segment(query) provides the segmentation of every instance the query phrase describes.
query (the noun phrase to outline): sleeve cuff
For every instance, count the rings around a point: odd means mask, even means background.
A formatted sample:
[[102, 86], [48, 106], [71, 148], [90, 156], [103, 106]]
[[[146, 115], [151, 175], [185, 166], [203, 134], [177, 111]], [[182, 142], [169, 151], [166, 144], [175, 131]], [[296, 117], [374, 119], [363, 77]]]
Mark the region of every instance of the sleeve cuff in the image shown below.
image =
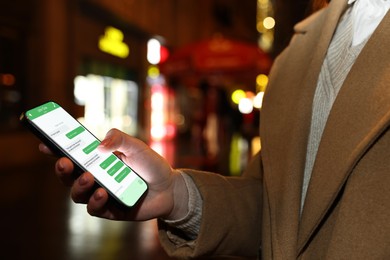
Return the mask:
[[[194, 240], [197, 238], [200, 228], [202, 213], [203, 200], [198, 189], [190, 176], [184, 173], [181, 173], [184, 179], [186, 186], [188, 190], [189, 200], [188, 206], [189, 210], [187, 215], [181, 219], [175, 220], [161, 220], [169, 226], [179, 230], [190, 240]], [[176, 244], [184, 242], [183, 239], [174, 234], [168, 230], [167, 235], [172, 242]], [[185, 238], [184, 240], [188, 242]]]

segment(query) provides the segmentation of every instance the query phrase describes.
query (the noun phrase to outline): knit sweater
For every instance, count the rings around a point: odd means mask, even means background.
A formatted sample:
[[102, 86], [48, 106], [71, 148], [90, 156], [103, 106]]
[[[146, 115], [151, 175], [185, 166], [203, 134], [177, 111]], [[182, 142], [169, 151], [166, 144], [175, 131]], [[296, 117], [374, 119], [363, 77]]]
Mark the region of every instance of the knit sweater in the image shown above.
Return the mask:
[[311, 127], [307, 147], [301, 203], [301, 211], [303, 208], [304, 202], [311, 177], [311, 173], [315, 163], [315, 159], [325, 125], [333, 104], [342, 85], [356, 59], [367, 40], [355, 46], [352, 46], [353, 31], [352, 12], [352, 8], [348, 8], [340, 21], [324, 60], [318, 80], [313, 102], [311, 123]]

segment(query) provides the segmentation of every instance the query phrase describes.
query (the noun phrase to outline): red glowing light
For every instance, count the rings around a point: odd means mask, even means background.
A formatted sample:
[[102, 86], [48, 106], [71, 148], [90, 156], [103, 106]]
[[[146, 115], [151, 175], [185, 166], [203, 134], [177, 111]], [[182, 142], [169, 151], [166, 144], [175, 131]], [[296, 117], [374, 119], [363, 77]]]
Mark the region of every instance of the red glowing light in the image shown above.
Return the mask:
[[169, 51], [165, 46], [161, 46], [160, 49], [160, 63], [164, 62], [168, 59], [169, 55]]

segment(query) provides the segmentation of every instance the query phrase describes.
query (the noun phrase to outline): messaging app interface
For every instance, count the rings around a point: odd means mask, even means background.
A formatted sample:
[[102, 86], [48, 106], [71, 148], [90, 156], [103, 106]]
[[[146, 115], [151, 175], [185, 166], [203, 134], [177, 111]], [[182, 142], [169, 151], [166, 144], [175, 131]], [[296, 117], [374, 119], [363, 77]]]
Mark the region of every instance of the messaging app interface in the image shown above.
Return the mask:
[[147, 188], [146, 183], [126, 165], [112, 153], [103, 153], [97, 149], [100, 142], [76, 120], [55, 102], [49, 102], [34, 109], [27, 111], [26, 116], [47, 135], [52, 138], [54, 142], [65, 150], [86, 169], [93, 174], [95, 178], [113, 193], [117, 197], [128, 206], [133, 206]]

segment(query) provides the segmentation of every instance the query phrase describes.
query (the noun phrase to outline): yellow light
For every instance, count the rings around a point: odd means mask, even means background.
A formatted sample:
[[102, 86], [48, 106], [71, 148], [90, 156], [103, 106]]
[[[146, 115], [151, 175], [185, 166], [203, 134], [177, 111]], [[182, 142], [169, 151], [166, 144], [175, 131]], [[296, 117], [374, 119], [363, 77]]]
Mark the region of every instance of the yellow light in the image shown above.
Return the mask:
[[258, 0], [258, 4], [261, 8], [265, 9], [263, 8], [268, 8], [269, 2], [269, 0]]
[[258, 43], [261, 48], [266, 51], [270, 51], [272, 48], [274, 40], [274, 35], [272, 31], [270, 30], [268, 30], [268, 31], [262, 34], [259, 38], [259, 39]]
[[265, 29], [263, 24], [260, 20], [258, 23], [257, 21], [256, 27], [258, 32], [260, 33], [264, 33], [265, 31]]
[[107, 27], [104, 35], [100, 37], [99, 42], [99, 49], [102, 51], [121, 58], [125, 58], [128, 57], [130, 51], [128, 46], [127, 44], [123, 42], [124, 37], [123, 32], [113, 27]]
[[266, 17], [263, 21], [263, 24], [264, 28], [269, 30], [274, 28], [275, 24], [275, 22], [274, 18], [270, 17]]
[[267, 84], [268, 86], [268, 81], [269, 79], [267, 75], [263, 74], [259, 74], [256, 78], [256, 82], [258, 89], [259, 92], [264, 92], [266, 88]]
[[156, 66], [150, 66], [148, 69], [147, 73], [150, 78], [158, 78], [159, 74], [160, 76], [160, 71], [158, 67]]
[[259, 136], [255, 137], [254, 137], [251, 142], [252, 146], [252, 156], [253, 156], [261, 150], [261, 141]]
[[239, 104], [241, 99], [245, 98], [246, 97], [246, 93], [243, 90], [239, 89], [237, 90], [236, 90], [232, 93], [231, 97], [232, 101], [236, 104]]

